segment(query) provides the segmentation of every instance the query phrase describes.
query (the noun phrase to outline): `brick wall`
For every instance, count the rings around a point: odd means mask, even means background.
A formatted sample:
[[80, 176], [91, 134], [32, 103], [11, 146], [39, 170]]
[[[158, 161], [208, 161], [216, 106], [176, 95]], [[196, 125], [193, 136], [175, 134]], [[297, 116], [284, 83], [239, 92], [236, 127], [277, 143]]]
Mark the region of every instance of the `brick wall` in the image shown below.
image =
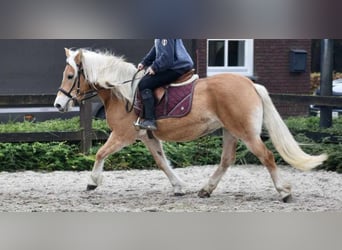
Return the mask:
[[195, 50], [196, 60], [195, 64], [196, 68], [196, 71], [199, 75], [201, 78], [206, 77], [207, 73], [207, 40], [205, 39], [196, 39], [198, 40], [194, 40], [196, 51]]
[[[267, 88], [270, 93], [283, 93], [306, 94], [310, 93], [310, 76], [311, 54], [311, 40], [307, 39], [303, 39], [299, 40], [295, 39], [254, 39], [254, 77], [257, 77], [257, 82], [262, 84]], [[196, 59], [196, 70], [200, 77], [206, 77], [207, 61], [207, 39], [196, 39], [198, 40], [193, 40], [194, 44]], [[291, 73], [289, 70], [289, 54], [291, 49], [302, 49], [307, 51], [307, 55], [306, 72], [302, 73]], [[306, 105], [282, 103], [275, 103], [278, 110], [283, 117], [303, 115], [308, 115], [308, 106]]]
[[[307, 39], [300, 39], [302, 40], [291, 39], [287, 40], [281, 39], [272, 40], [274, 39], [256, 39], [254, 42], [254, 74], [258, 82], [264, 85], [270, 93], [283, 93], [306, 94], [310, 93], [310, 76], [311, 54], [311, 40]], [[302, 73], [291, 73], [289, 70], [289, 54], [291, 49], [302, 49], [307, 51], [307, 55], [306, 72]], [[283, 117], [291, 116], [306, 115], [308, 114], [308, 106], [304, 105], [283, 103], [275, 103], [278, 110]]]

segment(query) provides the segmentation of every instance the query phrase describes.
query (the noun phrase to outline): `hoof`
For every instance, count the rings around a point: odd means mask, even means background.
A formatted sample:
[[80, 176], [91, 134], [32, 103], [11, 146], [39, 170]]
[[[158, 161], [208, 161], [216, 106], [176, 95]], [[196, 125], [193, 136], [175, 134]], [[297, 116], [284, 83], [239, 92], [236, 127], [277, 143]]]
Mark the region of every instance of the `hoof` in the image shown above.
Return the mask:
[[92, 185], [88, 184], [87, 187], [87, 189], [85, 190], [90, 191], [94, 190], [98, 187], [96, 185]]
[[203, 189], [198, 192], [198, 196], [201, 198], [209, 198], [210, 197], [210, 193]]
[[283, 197], [282, 196], [282, 200], [284, 203], [288, 203], [292, 201], [292, 196], [293, 195], [289, 194], [287, 195]]
[[175, 196], [180, 197], [178, 196], [183, 196], [186, 194], [182, 192], [175, 192], [174, 195]]

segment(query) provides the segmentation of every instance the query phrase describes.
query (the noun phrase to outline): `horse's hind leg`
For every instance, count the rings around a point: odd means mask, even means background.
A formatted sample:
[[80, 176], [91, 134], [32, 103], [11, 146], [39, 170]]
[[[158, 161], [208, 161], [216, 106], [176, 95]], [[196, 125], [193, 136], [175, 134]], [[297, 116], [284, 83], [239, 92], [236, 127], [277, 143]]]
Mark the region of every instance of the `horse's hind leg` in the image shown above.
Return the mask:
[[283, 201], [286, 202], [291, 198], [291, 187], [289, 183], [284, 182], [280, 176], [279, 171], [276, 165], [273, 154], [271, 151], [266, 148], [265, 144], [264, 144], [259, 136], [256, 136], [252, 138], [253, 139], [243, 141], [245, 142], [247, 146], [254, 155], [258, 157], [262, 164], [266, 166], [270, 174], [276, 189], [279, 193], [280, 194]]
[[214, 173], [209, 179], [207, 184], [199, 191], [198, 196], [202, 198], [209, 197], [213, 191], [217, 186], [222, 177], [225, 173], [230, 164], [231, 164], [235, 161], [236, 149], [237, 139], [231, 135], [228, 131], [224, 129], [223, 132], [223, 146], [220, 163], [218, 167]]
[[174, 195], [179, 196], [184, 195], [183, 187], [185, 184], [176, 173], [168, 163], [168, 160], [167, 160], [163, 149], [160, 140], [157, 139], [153, 137], [154, 138], [152, 138], [145, 137], [141, 139], [143, 142], [147, 147], [151, 153], [155, 160], [158, 166], [167, 176], [173, 187]]

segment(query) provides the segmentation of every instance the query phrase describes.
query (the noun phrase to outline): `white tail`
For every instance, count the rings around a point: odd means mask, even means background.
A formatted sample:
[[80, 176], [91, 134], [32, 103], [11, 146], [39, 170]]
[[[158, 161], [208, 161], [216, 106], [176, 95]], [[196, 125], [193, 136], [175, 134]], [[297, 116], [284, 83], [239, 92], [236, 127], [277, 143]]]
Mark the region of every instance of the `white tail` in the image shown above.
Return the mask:
[[273, 144], [285, 161], [294, 167], [301, 170], [306, 171], [316, 167], [321, 164], [327, 159], [327, 155], [325, 154], [314, 156], [307, 154], [300, 148], [298, 144], [293, 137], [285, 123], [283, 121], [275, 107], [265, 87], [258, 84], [254, 84], [255, 88], [257, 92], [261, 98], [263, 103], [264, 115], [264, 124], [268, 131]]

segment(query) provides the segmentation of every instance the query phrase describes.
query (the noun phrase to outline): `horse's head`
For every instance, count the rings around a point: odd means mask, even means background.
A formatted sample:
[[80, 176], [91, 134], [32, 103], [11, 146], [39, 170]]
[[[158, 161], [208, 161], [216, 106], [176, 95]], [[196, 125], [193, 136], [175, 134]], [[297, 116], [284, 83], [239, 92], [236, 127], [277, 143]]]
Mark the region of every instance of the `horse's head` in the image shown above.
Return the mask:
[[75, 100], [79, 101], [84, 98], [85, 95], [90, 91], [91, 87], [90, 85], [86, 83], [85, 74], [84, 76], [82, 61], [82, 50], [73, 51], [65, 48], [66, 58], [67, 56], [66, 62], [66, 66], [63, 73], [62, 83], [61, 84], [55, 100], [54, 105], [60, 112], [67, 112], [73, 105]]

